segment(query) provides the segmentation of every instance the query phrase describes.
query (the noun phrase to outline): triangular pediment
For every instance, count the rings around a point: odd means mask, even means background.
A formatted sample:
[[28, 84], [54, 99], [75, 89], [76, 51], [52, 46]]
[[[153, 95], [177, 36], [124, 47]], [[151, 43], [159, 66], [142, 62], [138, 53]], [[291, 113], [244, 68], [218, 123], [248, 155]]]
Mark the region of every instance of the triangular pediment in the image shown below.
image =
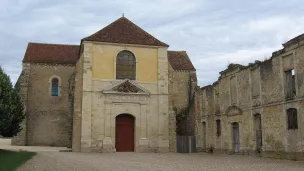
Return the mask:
[[128, 79], [123, 81], [122, 81], [115, 85], [110, 87], [110, 88], [103, 90], [103, 93], [108, 93], [123, 94], [127, 93], [132, 94], [149, 94], [149, 91], [148, 91], [133, 81]]

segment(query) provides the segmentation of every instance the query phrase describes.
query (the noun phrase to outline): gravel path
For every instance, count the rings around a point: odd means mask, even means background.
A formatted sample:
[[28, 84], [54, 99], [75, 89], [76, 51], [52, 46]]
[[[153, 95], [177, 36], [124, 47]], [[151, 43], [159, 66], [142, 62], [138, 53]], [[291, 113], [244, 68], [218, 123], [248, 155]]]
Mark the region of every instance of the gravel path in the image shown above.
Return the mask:
[[304, 171], [304, 162], [281, 160], [268, 159], [248, 156], [234, 155], [214, 155], [202, 153], [194, 154], [187, 154], [169, 153], [165, 154], [151, 153], [82, 153], [60, 152], [39, 152], [34, 158], [26, 163], [17, 170], [20, 171], [191, 171], [196, 171], [200, 170], [207, 171], [280, 171]]

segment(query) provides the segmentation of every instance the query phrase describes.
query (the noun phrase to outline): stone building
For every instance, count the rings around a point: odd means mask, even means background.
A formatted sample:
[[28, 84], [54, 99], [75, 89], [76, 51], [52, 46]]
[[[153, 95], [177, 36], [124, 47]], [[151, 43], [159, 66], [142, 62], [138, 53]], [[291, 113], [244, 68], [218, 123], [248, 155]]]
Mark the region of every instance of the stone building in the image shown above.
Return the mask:
[[283, 44], [284, 48], [273, 53], [271, 58], [261, 62], [257, 61], [246, 66], [235, 64], [230, 64], [227, 69], [221, 72], [218, 81], [210, 85], [200, 88], [196, 93], [196, 124], [197, 148], [203, 151], [210, 151], [228, 153], [257, 154], [262, 156], [280, 158], [304, 160], [304, 83], [304, 35], [301, 35]]
[[[122, 17], [92, 35], [81, 40], [80, 45], [68, 45], [33, 43], [29, 43], [23, 60], [23, 68], [16, 85], [23, 101], [27, 117], [22, 124], [23, 130], [11, 141], [15, 145], [67, 146], [76, 151], [111, 152], [117, 151], [160, 152], [176, 152], [176, 132], [180, 135], [196, 135], [197, 151], [209, 151], [227, 153], [236, 153], [258, 155], [270, 157], [304, 160], [304, 55], [304, 35], [299, 36], [283, 44], [284, 48], [273, 53], [271, 58], [264, 61], [257, 61], [246, 66], [231, 63], [226, 70], [220, 72], [220, 77], [214, 84], [199, 88], [197, 84], [196, 71], [185, 51], [168, 51], [168, 45], [158, 40], [124, 17]], [[189, 108], [186, 118], [177, 124], [176, 115], [185, 108]]]
[[22, 124], [23, 130], [11, 141], [15, 145], [30, 145], [63, 146], [71, 147], [75, 151], [112, 152], [116, 151], [161, 152], [175, 151], [175, 131], [176, 127], [174, 109], [183, 107], [187, 105], [188, 90], [192, 87], [196, 87], [196, 78], [195, 69], [185, 51], [168, 51], [168, 45], [158, 40], [137, 26], [126, 18], [122, 17], [92, 35], [82, 39], [79, 45], [68, 45], [33, 43], [29, 43], [23, 60], [22, 72], [16, 84], [24, 104], [27, 117]]

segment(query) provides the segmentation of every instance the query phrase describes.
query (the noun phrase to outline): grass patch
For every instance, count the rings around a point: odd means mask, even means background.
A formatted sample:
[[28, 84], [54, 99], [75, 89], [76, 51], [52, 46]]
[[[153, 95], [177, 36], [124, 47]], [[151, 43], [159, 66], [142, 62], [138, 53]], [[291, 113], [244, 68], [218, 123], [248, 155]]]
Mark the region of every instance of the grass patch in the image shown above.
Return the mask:
[[19, 152], [3, 150], [0, 149], [0, 171], [13, 171], [17, 169], [20, 166], [28, 160], [32, 158], [32, 157], [37, 154], [33, 152]]

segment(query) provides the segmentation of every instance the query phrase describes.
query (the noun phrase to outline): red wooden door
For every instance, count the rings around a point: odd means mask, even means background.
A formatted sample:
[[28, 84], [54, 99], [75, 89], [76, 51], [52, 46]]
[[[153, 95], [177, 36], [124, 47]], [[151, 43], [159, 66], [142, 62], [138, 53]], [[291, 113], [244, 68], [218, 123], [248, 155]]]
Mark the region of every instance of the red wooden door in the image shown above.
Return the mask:
[[126, 114], [121, 114], [116, 117], [116, 132], [115, 143], [116, 151], [119, 152], [129, 152], [134, 151], [134, 120], [135, 120], [133, 116]]

